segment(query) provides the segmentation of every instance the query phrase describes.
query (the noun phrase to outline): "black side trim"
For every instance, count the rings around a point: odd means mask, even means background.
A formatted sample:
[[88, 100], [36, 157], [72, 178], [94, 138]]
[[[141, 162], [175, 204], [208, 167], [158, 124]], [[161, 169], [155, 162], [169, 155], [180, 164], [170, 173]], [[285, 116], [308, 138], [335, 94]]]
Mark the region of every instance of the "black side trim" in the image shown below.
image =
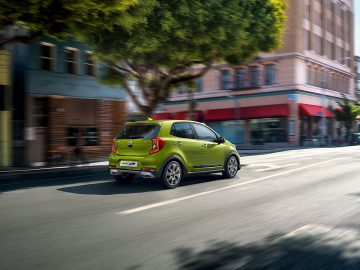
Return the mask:
[[193, 166], [193, 168], [209, 168], [223, 166], [220, 164], [207, 164], [205, 165]]

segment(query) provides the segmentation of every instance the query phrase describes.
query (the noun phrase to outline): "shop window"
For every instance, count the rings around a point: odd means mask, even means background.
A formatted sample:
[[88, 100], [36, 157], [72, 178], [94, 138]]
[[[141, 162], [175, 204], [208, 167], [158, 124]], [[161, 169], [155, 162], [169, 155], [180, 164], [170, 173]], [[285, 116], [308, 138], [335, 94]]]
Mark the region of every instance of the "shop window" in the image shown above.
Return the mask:
[[222, 70], [221, 72], [220, 85], [220, 89], [227, 90], [231, 89], [231, 71], [229, 70]]
[[274, 64], [270, 64], [265, 66], [265, 84], [267, 85], [271, 85], [275, 83], [276, 81], [275, 72], [276, 74], [275, 66]]
[[53, 44], [45, 43], [41, 43], [40, 46], [40, 54], [41, 68], [42, 70], [53, 71], [55, 66], [55, 47]]
[[98, 129], [95, 127], [81, 127], [83, 128], [75, 127], [69, 127], [68, 130], [68, 135], [67, 142], [68, 140], [68, 145], [74, 147], [78, 145], [83, 146], [97, 146], [98, 144]]
[[235, 77], [236, 84], [236, 88], [242, 88], [246, 86], [246, 69], [244, 68], [240, 68], [236, 69], [236, 79]]
[[95, 62], [93, 58], [93, 53], [89, 52], [85, 52], [85, 57], [84, 61], [85, 67], [85, 71], [86, 75], [93, 76], [95, 76]]
[[287, 136], [287, 118], [283, 117], [279, 118], [273, 118], [251, 119], [250, 121], [251, 135], [251, 139], [253, 144], [269, 143], [286, 142], [288, 141]]
[[69, 73], [74, 74], [78, 74], [78, 50], [76, 49], [67, 47], [66, 49], [65, 47], [65, 64], [66, 72]]

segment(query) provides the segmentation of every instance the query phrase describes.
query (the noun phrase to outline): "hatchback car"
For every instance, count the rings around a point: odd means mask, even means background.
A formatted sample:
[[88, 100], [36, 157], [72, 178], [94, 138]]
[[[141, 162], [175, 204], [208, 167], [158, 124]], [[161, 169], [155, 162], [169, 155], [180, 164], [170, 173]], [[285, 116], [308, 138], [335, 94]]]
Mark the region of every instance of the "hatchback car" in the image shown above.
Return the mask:
[[127, 123], [123, 129], [113, 141], [112, 151], [109, 157], [109, 171], [118, 182], [126, 183], [132, 181], [135, 175], [139, 175], [145, 178], [159, 178], [164, 187], [169, 188], [177, 188], [184, 176], [203, 173], [210, 173], [221, 172], [225, 178], [234, 178], [240, 168], [240, 157], [234, 145], [225, 139], [205, 124], [193, 121], [167, 120], [154, 120], [150, 119], [143, 121]]

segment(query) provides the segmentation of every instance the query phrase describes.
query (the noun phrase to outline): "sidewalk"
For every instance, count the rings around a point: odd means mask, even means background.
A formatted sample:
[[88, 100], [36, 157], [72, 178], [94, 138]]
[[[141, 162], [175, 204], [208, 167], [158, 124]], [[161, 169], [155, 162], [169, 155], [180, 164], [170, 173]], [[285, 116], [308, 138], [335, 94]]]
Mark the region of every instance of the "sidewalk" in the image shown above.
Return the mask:
[[28, 180], [41, 179], [53, 177], [54, 178], [78, 176], [91, 173], [98, 173], [102, 172], [107, 173], [108, 167], [108, 161], [101, 161], [99, 162], [93, 162], [81, 164], [60, 165], [54, 166], [50, 166], [31, 168], [20, 168], [18, 167], [0, 168], [0, 182], [15, 180]]

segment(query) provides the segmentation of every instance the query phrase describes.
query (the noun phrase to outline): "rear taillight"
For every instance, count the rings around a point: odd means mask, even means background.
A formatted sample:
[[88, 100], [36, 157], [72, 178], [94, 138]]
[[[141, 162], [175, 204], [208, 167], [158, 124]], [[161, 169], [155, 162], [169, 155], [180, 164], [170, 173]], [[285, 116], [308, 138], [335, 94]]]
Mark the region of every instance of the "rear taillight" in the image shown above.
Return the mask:
[[164, 139], [160, 137], [157, 137], [152, 139], [152, 147], [150, 151], [148, 152], [151, 154], [159, 152], [165, 145], [165, 143]]
[[113, 139], [112, 148], [112, 153], [116, 153], [116, 141], [117, 140]]

